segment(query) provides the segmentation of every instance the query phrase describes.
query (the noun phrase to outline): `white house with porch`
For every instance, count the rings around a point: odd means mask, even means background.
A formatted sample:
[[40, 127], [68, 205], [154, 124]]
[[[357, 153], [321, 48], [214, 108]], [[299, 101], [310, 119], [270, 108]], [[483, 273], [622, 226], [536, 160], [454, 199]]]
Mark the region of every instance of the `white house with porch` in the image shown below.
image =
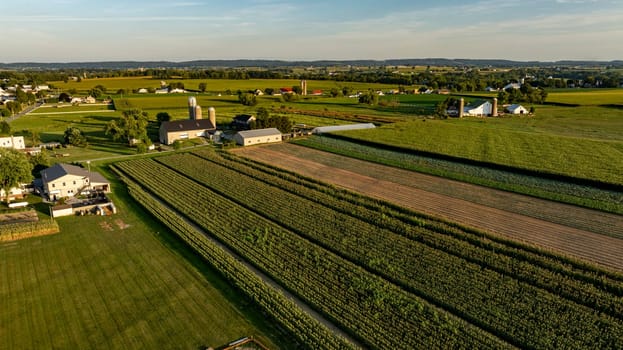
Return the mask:
[[74, 196], [86, 191], [97, 191], [110, 192], [110, 183], [100, 174], [96, 172], [92, 172], [80, 167], [72, 165], [60, 163], [41, 171], [41, 177], [43, 194], [47, 196], [51, 200], [56, 200], [60, 198]]

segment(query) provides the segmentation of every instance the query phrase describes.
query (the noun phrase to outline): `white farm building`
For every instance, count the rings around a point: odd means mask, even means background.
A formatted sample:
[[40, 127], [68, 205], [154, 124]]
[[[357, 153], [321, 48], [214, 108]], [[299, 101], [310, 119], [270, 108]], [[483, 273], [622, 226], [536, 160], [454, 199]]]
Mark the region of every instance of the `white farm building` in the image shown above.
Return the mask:
[[493, 110], [493, 105], [488, 101], [479, 101], [464, 107], [464, 115], [475, 116], [484, 116], [491, 115]]
[[247, 146], [266, 143], [276, 143], [282, 141], [282, 133], [278, 129], [274, 128], [267, 128], [265, 129], [260, 129], [240, 131], [234, 135], [234, 139], [238, 145]]
[[357, 130], [366, 129], [371, 129], [376, 127], [373, 123], [361, 123], [357, 124], [353, 124], [341, 125], [316, 127], [312, 131], [313, 134], [320, 134], [333, 132], [340, 131]]
[[511, 114], [528, 114], [529, 112], [526, 108], [521, 105], [517, 104], [513, 104], [507, 107], [506, 108], [507, 112]]

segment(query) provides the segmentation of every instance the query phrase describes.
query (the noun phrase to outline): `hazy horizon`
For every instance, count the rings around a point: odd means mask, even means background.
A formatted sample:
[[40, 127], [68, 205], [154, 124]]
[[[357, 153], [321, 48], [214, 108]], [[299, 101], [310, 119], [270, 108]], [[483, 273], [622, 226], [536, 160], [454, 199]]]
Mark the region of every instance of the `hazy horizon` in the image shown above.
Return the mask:
[[466, 1], [448, 0], [417, 2], [401, 0], [381, 3], [369, 0], [335, 2], [323, 0], [306, 3], [278, 0], [208, 1], [163, 0], [123, 2], [119, 0], [109, 0], [105, 6], [82, 0], [58, 0], [44, 1], [25, 0], [3, 4], [0, 15], [3, 35], [1, 63], [28, 62], [54, 63], [113, 61], [170, 61], [260, 59], [294, 61], [423, 58], [503, 59], [518, 61], [541, 61], [578, 60], [609, 61], [623, 59], [623, 48], [615, 38], [623, 38], [623, 2], [609, 0], [470, 0]]

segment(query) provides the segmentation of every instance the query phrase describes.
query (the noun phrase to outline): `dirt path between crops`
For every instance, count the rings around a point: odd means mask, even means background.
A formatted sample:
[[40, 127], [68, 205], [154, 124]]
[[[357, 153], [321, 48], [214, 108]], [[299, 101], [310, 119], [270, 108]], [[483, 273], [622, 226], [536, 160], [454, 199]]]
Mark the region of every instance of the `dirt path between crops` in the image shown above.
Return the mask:
[[[623, 231], [623, 217], [591, 210], [491, 189], [367, 162], [290, 144], [277, 144], [266, 146], [238, 149], [233, 152], [243, 156], [270, 164], [374, 197], [389, 201], [408, 208], [520, 241], [556, 251], [563, 254], [594, 262], [618, 271], [623, 271], [623, 240], [596, 233], [604, 229]], [[519, 213], [528, 211], [536, 214], [540, 212], [595, 223], [594, 232]], [[478, 203], [445, 194], [450, 187], [478, 194]], [[517, 210], [497, 209], [494, 204], [500, 197], [517, 204]], [[487, 198], [491, 198], [492, 205], [485, 205]], [[443, 187], [445, 191], [434, 191], [439, 187]]]

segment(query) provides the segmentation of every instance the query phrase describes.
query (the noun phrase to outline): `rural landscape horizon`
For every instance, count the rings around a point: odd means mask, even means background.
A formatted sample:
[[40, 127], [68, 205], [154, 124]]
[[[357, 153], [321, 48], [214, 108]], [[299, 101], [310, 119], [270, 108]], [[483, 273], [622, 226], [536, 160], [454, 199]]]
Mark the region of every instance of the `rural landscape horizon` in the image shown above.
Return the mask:
[[3, 36], [0, 65], [0, 349], [218, 349], [623, 349], [623, 45], [623, 2], [611, 0], [486, 0], [293, 2], [282, 0], [201, 1], [169, 0], [108, 1], [105, 5], [79, 0], [21, 1], [2, 4]]

